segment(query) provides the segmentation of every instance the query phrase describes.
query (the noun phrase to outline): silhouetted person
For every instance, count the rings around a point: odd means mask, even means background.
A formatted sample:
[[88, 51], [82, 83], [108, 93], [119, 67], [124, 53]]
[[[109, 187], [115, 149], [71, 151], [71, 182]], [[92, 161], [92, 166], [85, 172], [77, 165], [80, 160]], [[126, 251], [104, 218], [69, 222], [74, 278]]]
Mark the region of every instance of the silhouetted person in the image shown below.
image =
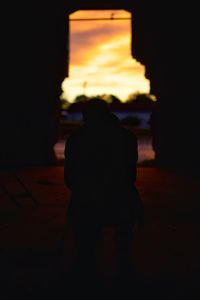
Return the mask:
[[136, 189], [134, 185], [136, 178], [136, 165], [138, 157], [136, 136], [127, 129], [122, 127], [117, 117], [110, 112], [107, 103], [97, 98], [94, 98], [86, 103], [82, 113], [83, 115], [84, 124], [70, 135], [66, 143], [65, 152], [65, 160], [64, 173], [65, 183], [71, 191], [71, 200], [68, 213], [69, 221], [74, 233], [76, 244], [79, 254], [85, 261], [90, 260], [95, 257], [95, 249], [101, 237], [103, 228], [107, 226], [114, 226], [116, 234], [116, 241], [119, 257], [127, 258], [132, 250], [133, 227], [136, 222], [143, 223], [143, 207]]

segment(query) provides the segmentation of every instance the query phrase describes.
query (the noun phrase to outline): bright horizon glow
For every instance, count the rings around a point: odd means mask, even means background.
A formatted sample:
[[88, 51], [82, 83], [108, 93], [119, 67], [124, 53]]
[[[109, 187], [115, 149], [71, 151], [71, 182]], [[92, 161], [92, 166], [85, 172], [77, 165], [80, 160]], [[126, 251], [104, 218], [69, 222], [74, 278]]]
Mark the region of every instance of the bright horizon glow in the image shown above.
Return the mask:
[[[84, 94], [88, 96], [92, 96], [106, 94], [112, 94], [120, 98], [124, 103], [129, 95], [137, 92], [142, 93], [150, 93], [150, 81], [145, 78], [145, 67], [139, 62], [131, 56], [131, 20], [97, 21], [90, 21], [70, 21], [70, 53], [69, 78], [65, 78], [62, 84], [63, 93], [62, 98], [72, 102], [77, 95]], [[80, 11], [70, 14], [70, 19], [75, 18], [110, 18], [112, 12], [116, 18], [130, 18], [131, 14], [124, 10]]]

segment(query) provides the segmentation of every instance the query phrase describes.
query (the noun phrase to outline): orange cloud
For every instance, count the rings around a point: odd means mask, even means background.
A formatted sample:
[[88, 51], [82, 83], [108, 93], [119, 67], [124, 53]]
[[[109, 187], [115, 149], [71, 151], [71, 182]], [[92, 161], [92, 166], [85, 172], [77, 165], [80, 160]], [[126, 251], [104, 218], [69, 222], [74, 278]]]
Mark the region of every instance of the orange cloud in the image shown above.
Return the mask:
[[[143, 92], [148, 93], [150, 84], [148, 80], [144, 77], [145, 71], [145, 67], [131, 57], [130, 45], [131, 41], [130, 20], [117, 21], [72, 21], [70, 25], [70, 63], [69, 78], [65, 79], [62, 85], [63, 91], [63, 97], [72, 102], [76, 95], [86, 92], [88, 96], [107, 93], [114, 94], [119, 97], [124, 102], [129, 94], [136, 92]], [[131, 17], [128, 12], [120, 10], [121, 11], [79, 11], [72, 14], [71, 18], [102, 18], [109, 17], [113, 12], [115, 17]], [[87, 89], [82, 87], [84, 82], [87, 82]]]

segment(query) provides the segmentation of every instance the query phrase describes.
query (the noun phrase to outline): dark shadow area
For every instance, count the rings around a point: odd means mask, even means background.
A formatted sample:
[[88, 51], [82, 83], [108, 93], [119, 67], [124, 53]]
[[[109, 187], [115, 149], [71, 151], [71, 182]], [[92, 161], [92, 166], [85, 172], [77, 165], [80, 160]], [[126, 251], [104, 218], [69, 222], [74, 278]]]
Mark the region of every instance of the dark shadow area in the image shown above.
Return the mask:
[[1, 262], [1, 297], [5, 300], [10, 300], [14, 297], [22, 299], [55, 299], [55, 297], [59, 299], [65, 298], [70, 299], [80, 299], [80, 296], [89, 299], [121, 299], [121, 297], [140, 299], [145, 299], [144, 288], [144, 284], [134, 268], [126, 258], [127, 265], [120, 266], [118, 270], [115, 270], [114, 275], [108, 279], [102, 271], [102, 267], [91, 261], [91, 259], [82, 261], [78, 260], [73, 261], [70, 265], [66, 265], [61, 253], [42, 251], [30, 250], [25, 253], [5, 253], [1, 253], [1, 257], [5, 258]]
[[[4, 191], [0, 190], [1, 201], [0, 218], [0, 258], [1, 298], [10, 300], [16, 297], [23, 299], [65, 298], [78, 299], [83, 296], [112, 299], [113, 295], [121, 297], [144, 299], [174, 299], [183, 300], [190, 299], [198, 300], [200, 295], [199, 286], [200, 263], [199, 258], [199, 208], [200, 186], [198, 177], [157, 168], [138, 168], [137, 186], [142, 196], [145, 209], [145, 223], [144, 230], [140, 231], [135, 226], [133, 233], [132, 256], [125, 256], [122, 266], [117, 259], [116, 243], [114, 228], [106, 228], [96, 249], [97, 254], [96, 261], [91, 256], [87, 259], [80, 260], [77, 255], [77, 251], [72, 232], [65, 233], [63, 240], [63, 231], [66, 225], [66, 213], [69, 203], [69, 192], [63, 184], [63, 167], [50, 167], [30, 168], [17, 170], [17, 175], [37, 201], [38, 205], [36, 208], [30, 198], [19, 197], [20, 206], [15, 205]], [[1, 182], [15, 194], [21, 194], [21, 187], [12, 175], [7, 172], [1, 172]]]
[[198, 300], [200, 295], [199, 280], [199, 270], [190, 274], [183, 280], [179, 274], [178, 278], [175, 273], [164, 270], [156, 275], [148, 277], [139, 270], [133, 258], [122, 257], [113, 264], [113, 270], [106, 273], [102, 268], [102, 259], [100, 264], [89, 259], [82, 261], [75, 258], [66, 263], [66, 254], [60, 251], [54, 251], [30, 249], [26, 251], [5, 252], [1, 251], [1, 298], [5, 300], [10, 300], [16, 297], [22, 299], [66, 299], [79, 299], [82, 297], [89, 299], [135, 299], [139, 300], [152, 299], [158, 300], [160, 299], [169, 300], [173, 299], [184, 300], [189, 299]]
[[[23, 2], [12, 3], [4, 1], [2, 11], [6, 21], [2, 27], [1, 43], [3, 52], [0, 129], [1, 142], [0, 153], [0, 294], [1, 300], [26, 299], [38, 299], [87, 298], [115, 298], [126, 299], [199, 300], [200, 248], [199, 238], [200, 184], [199, 178], [200, 152], [199, 94], [197, 90], [199, 78], [196, 74], [200, 68], [198, 37], [199, 4], [186, 1], [178, 5], [152, 1], [83, 1], [76, 0], [69, 3], [62, 1], [49, 2], [47, 7], [44, 1], [30, 1], [27, 7]], [[64, 186], [64, 176], [63, 163], [58, 165], [53, 148], [58, 141], [60, 126], [60, 105], [61, 83], [68, 74], [69, 48], [68, 42], [69, 32], [68, 18], [72, 11], [80, 9], [119, 9], [126, 9], [132, 13], [132, 39], [131, 52], [137, 60], [146, 66], [146, 75], [151, 82], [151, 93], [157, 96], [159, 107], [153, 118], [153, 149], [156, 155], [156, 163], [147, 167], [141, 165], [137, 170], [136, 186], [144, 203], [145, 211], [145, 225], [142, 233], [133, 230], [133, 261], [125, 255], [122, 267], [119, 259], [116, 268], [114, 249], [115, 239], [109, 235], [106, 239], [107, 248], [100, 246], [97, 263], [91, 258], [76, 260], [75, 246], [62, 239], [62, 233], [68, 220], [72, 223], [72, 216], [66, 219], [66, 212], [70, 206], [70, 190]], [[119, 184], [119, 171], [113, 173], [113, 185], [117, 191]], [[78, 220], [91, 221], [91, 209]], [[95, 193], [94, 176], [90, 176], [91, 191]], [[98, 144], [100, 135], [95, 132], [93, 141]], [[123, 210], [119, 209], [110, 209], [115, 216]], [[125, 194], [115, 193], [120, 202]], [[93, 214], [93, 222], [98, 220], [99, 214]], [[104, 136], [110, 141], [106, 126]], [[118, 152], [124, 147], [114, 145]], [[84, 176], [84, 183], [88, 182], [88, 176]], [[103, 167], [102, 161], [98, 161], [97, 165]], [[90, 169], [83, 167], [84, 174]], [[77, 209], [73, 209], [73, 214], [79, 213]], [[135, 162], [131, 171], [135, 173]], [[17, 178], [11, 173], [15, 170]], [[106, 151], [105, 157], [110, 164]], [[95, 163], [91, 168], [96, 169]]]

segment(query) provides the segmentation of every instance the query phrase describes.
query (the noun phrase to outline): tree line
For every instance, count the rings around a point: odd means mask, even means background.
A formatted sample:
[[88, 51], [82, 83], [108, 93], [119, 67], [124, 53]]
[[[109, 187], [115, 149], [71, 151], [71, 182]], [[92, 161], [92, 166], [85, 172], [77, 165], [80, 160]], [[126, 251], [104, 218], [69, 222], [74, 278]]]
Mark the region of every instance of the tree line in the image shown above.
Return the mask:
[[151, 104], [155, 102], [156, 101], [156, 97], [153, 95], [145, 93], [141, 93], [137, 92], [139, 93], [134, 93], [129, 95], [124, 103], [119, 97], [118, 97], [112, 94], [107, 94], [91, 96], [88, 96], [84, 94], [78, 95], [74, 98], [73, 103], [72, 103], [65, 99], [60, 98], [60, 104], [61, 110], [67, 110], [72, 104], [88, 102], [87, 101], [94, 97], [98, 97], [98, 98], [103, 100], [110, 104], [121, 104], [125, 103], [144, 104]]

